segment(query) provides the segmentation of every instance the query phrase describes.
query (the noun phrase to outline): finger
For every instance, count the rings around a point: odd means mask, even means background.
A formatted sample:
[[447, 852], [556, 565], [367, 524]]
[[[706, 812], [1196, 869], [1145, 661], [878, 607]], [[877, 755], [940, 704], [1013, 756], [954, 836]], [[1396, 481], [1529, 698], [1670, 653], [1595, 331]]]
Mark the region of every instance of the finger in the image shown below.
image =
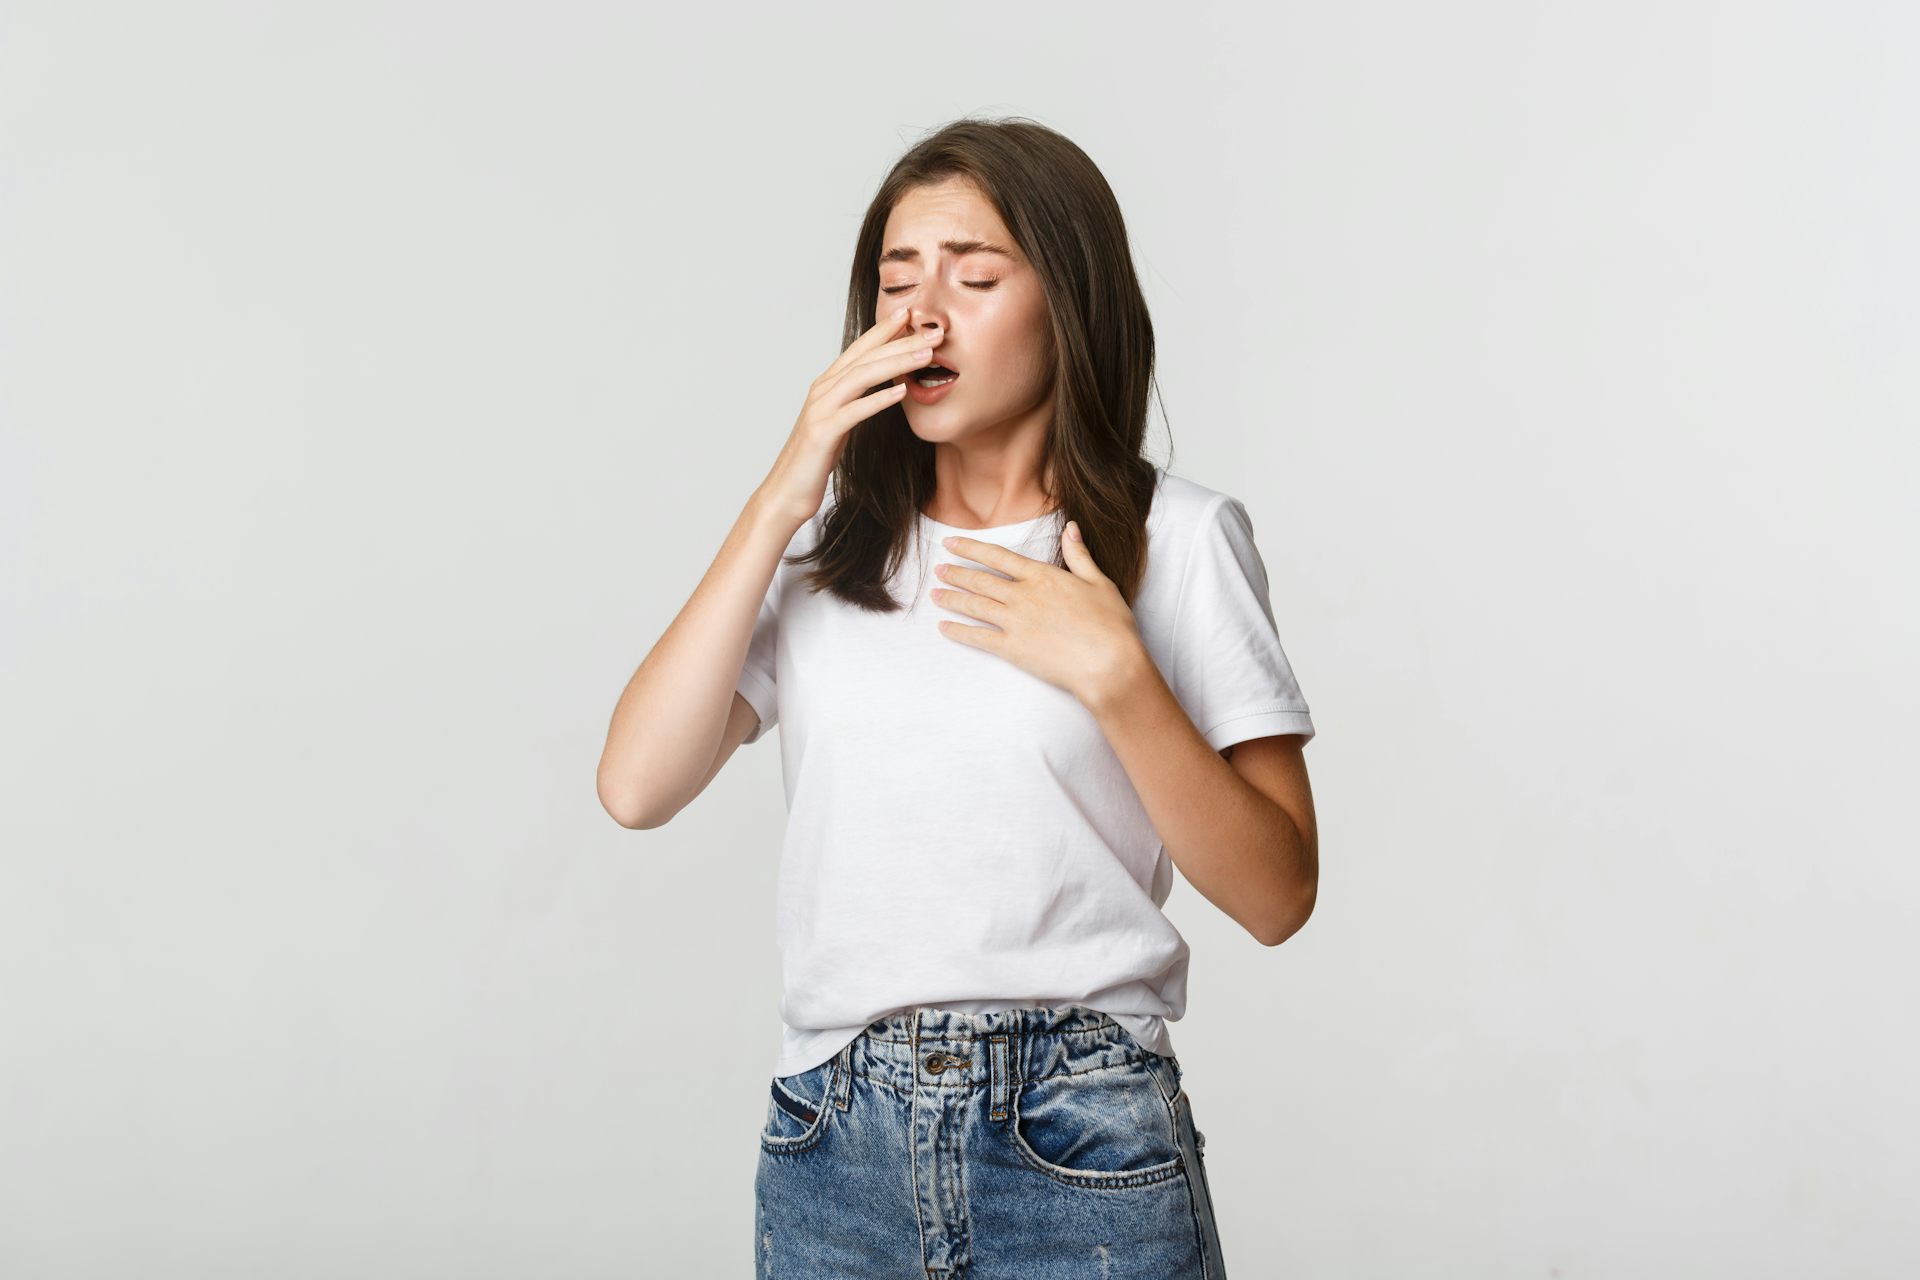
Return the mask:
[[882, 318], [848, 344], [823, 372], [822, 379], [827, 381], [857, 362], [887, 341], [895, 337], [907, 323], [910, 308], [902, 307]]
[[941, 608], [979, 618], [985, 618], [983, 598], [972, 593], [952, 588], [934, 588], [930, 593], [930, 598]]
[[[855, 363], [867, 362], [901, 353], [912, 353], [923, 347], [937, 348], [940, 343], [944, 341], [945, 331], [943, 327], [931, 333], [925, 333], [911, 327], [911, 320], [903, 317], [901, 323], [890, 330], [885, 340], [877, 344], [861, 348]], [[909, 330], [903, 334], [898, 333], [903, 326]], [[850, 352], [861, 344], [849, 347]]]
[[[945, 330], [941, 329], [929, 334], [916, 331], [884, 343], [872, 351], [869, 358], [863, 364], [876, 366], [876, 376], [890, 377], [904, 385], [906, 378], [915, 368], [936, 358], [934, 354], [944, 340]], [[879, 362], [891, 360], [895, 356], [912, 357], [911, 363], [902, 371], [895, 366], [889, 365], [886, 372], [879, 371]]]
[[935, 568], [936, 577], [952, 586], [997, 601], [1004, 601], [1004, 595], [996, 593], [996, 583], [1002, 591], [1007, 584], [1007, 579], [998, 575], [957, 565], [941, 564]]
[[851, 390], [870, 389], [884, 382], [904, 393], [907, 379], [913, 371], [930, 363], [934, 359], [932, 348], [924, 343], [858, 363], [841, 374], [829, 384], [827, 394], [841, 394]]
[[942, 634], [960, 643], [999, 654], [1004, 633], [992, 627], [951, 620], [940, 620], [937, 625]]
[[1000, 570], [1018, 582], [1023, 575], [1026, 567], [1038, 562], [993, 543], [955, 535], [943, 539], [943, 545], [957, 554]]
[[[909, 307], [901, 307], [881, 319], [847, 346], [825, 371], [823, 377], [830, 379], [854, 365], [889, 350], [910, 351], [927, 340], [914, 333], [901, 334], [901, 330], [909, 325]], [[944, 336], [944, 328], [938, 335], [929, 335], [936, 340]]]
[[945, 589], [934, 592], [934, 601], [942, 607], [990, 623], [1004, 631], [1009, 612], [1007, 606], [999, 602], [968, 592]]
[[854, 399], [838, 409], [829, 421], [842, 433], [886, 408], [903, 400], [905, 396], [905, 383], [891, 383], [870, 393]]

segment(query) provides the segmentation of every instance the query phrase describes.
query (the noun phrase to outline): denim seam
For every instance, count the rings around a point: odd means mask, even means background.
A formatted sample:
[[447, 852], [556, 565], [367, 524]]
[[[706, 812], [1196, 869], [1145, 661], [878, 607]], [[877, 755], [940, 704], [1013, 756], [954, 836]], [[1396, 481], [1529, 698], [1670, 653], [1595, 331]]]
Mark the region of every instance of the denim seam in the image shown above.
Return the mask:
[[826, 1102], [830, 1102], [835, 1073], [839, 1065], [837, 1060], [829, 1060], [832, 1065], [828, 1078], [828, 1098], [819, 1108], [814, 1122], [807, 1130], [791, 1139], [775, 1138], [765, 1132], [764, 1127], [761, 1136], [761, 1148], [763, 1153], [773, 1155], [801, 1155], [815, 1148], [824, 1137], [829, 1123], [832, 1109]]
[[[1199, 1191], [1195, 1184], [1199, 1176], [1197, 1169], [1199, 1159], [1196, 1146], [1195, 1168], [1188, 1170], [1184, 1179], [1189, 1198], [1190, 1208], [1195, 1230], [1196, 1247], [1201, 1261], [1203, 1280], [1209, 1280], [1213, 1273], [1212, 1259], [1208, 1245], [1207, 1236], [1198, 1205]], [[1179, 1098], [1187, 1096], [1182, 1088], [1174, 1106], [1172, 1116], [1177, 1135], [1180, 1131], [1180, 1117], [1177, 1103]]]
[[1118, 1171], [1080, 1171], [1046, 1164], [1028, 1146], [1018, 1127], [1019, 1112], [1016, 1104], [1008, 1132], [1014, 1150], [1025, 1164], [1057, 1184], [1080, 1190], [1128, 1190], [1161, 1184], [1183, 1174], [1188, 1166], [1183, 1151], [1171, 1160], [1145, 1169]]

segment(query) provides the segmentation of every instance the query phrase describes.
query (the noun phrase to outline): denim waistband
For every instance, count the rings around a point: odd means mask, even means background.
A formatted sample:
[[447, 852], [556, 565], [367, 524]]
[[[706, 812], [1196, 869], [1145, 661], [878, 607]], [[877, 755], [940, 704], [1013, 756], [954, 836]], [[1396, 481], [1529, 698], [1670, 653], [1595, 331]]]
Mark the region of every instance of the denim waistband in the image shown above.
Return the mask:
[[1143, 1065], [1177, 1086], [1178, 1066], [1141, 1046], [1121, 1024], [1106, 1014], [1079, 1004], [1014, 1008], [976, 1013], [925, 1005], [895, 1012], [870, 1024], [841, 1054], [846, 1071], [904, 1089], [1018, 1088], [1022, 1081], [1134, 1064]]

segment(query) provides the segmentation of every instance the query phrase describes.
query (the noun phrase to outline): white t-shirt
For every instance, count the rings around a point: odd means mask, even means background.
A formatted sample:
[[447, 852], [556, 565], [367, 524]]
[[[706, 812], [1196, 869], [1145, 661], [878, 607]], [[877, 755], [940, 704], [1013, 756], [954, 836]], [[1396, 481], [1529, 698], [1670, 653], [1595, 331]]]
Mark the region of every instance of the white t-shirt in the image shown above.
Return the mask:
[[[990, 625], [933, 602], [932, 562], [988, 568], [943, 547], [939, 539], [957, 533], [1050, 562], [1064, 524], [1058, 514], [972, 531], [920, 517], [920, 536], [891, 584], [906, 609], [887, 615], [858, 610], [799, 581], [809, 565], [780, 564], [763, 603], [737, 688], [761, 718], [748, 743], [779, 723], [788, 818], [776, 890], [776, 935], [783, 962], [782, 1045], [773, 1074], [783, 1077], [822, 1064], [878, 1018], [923, 1004], [975, 1012], [1063, 1003], [1081, 1003], [1111, 1015], [1151, 1052], [1173, 1054], [1166, 1023], [1184, 1015], [1189, 946], [1163, 913], [1174, 869], [1131, 782], [1092, 716], [1077, 699], [998, 656], [946, 636], [936, 624]], [[1147, 522], [1148, 564], [1132, 611], [1147, 649], [1178, 700], [1214, 751], [1259, 736], [1315, 732], [1275, 626], [1263, 564], [1242, 502], [1161, 469]], [[802, 552], [818, 537], [832, 497], [787, 547]]]

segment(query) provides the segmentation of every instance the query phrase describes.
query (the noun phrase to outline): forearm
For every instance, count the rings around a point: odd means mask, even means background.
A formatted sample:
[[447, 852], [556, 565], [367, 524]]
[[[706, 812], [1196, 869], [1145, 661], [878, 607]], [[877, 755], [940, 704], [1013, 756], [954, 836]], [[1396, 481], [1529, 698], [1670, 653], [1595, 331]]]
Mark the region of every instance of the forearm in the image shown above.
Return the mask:
[[1207, 744], [1143, 647], [1101, 681], [1099, 690], [1082, 698], [1130, 779], [1171, 859], [1199, 892], [1266, 945], [1275, 945], [1296, 930], [1311, 911], [1317, 878], [1317, 857], [1287, 811], [1245, 780], [1236, 769]]

